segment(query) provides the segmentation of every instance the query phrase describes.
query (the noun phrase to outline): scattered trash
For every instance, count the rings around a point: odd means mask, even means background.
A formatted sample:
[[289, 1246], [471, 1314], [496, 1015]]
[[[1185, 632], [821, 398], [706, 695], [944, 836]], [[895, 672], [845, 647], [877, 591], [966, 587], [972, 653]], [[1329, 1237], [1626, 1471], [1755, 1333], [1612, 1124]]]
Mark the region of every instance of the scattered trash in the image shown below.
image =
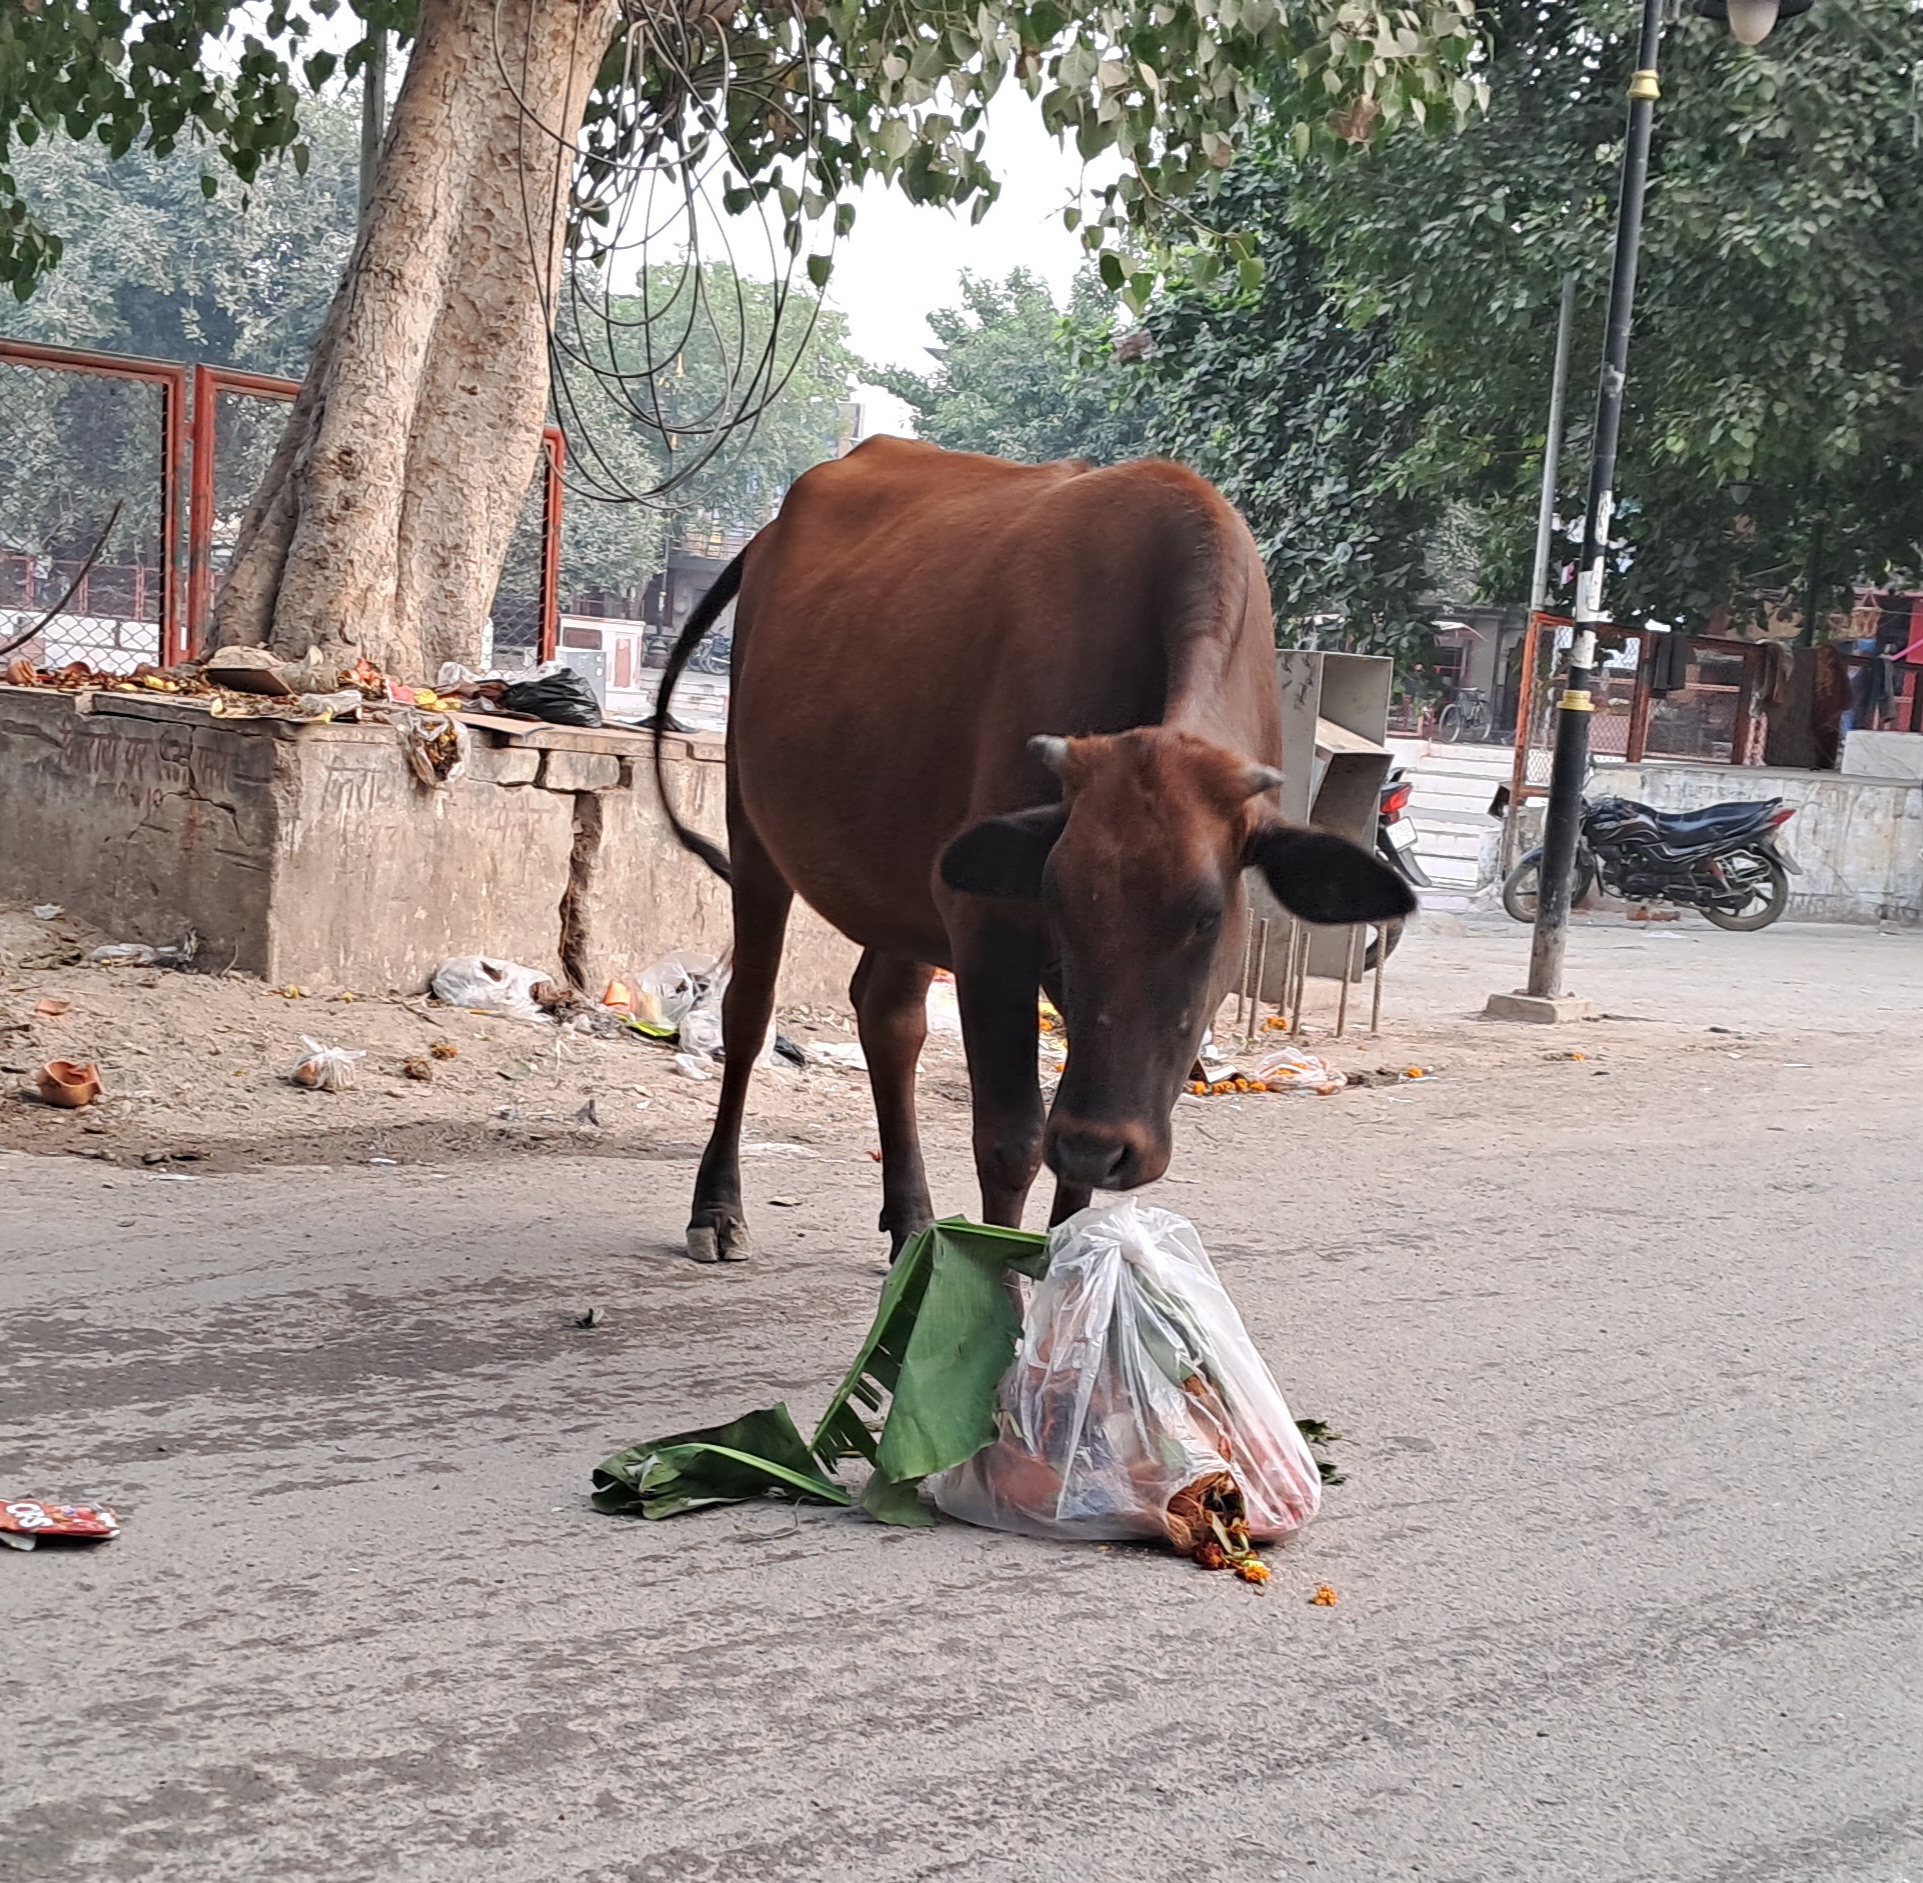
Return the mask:
[[1646, 905], [1629, 911], [1628, 919], [1633, 922], [1656, 923], [1672, 923], [1680, 920], [1680, 912], [1672, 908], [1653, 908]]
[[165, 1171], [156, 1171], [150, 1173], [152, 1180], [159, 1181], [182, 1182], [192, 1182], [200, 1180], [195, 1176], [188, 1173]]
[[50, 921], [58, 918], [63, 912], [63, 905], [47, 904], [33, 906], [31, 913], [37, 919], [44, 921]]
[[98, 1068], [90, 1062], [51, 1060], [41, 1066], [35, 1085], [43, 1103], [58, 1108], [81, 1109], [94, 1104], [102, 1095], [102, 1086]]
[[292, 1083], [316, 1090], [338, 1092], [355, 1088], [354, 1063], [366, 1057], [365, 1051], [328, 1046], [307, 1036], [302, 1036], [302, 1044], [307, 1050], [288, 1075]]
[[471, 743], [466, 727], [448, 714], [404, 708], [386, 715], [400, 733], [407, 759], [418, 780], [431, 789], [442, 789], [462, 775], [466, 767]]
[[1031, 1298], [1019, 1350], [998, 1391], [999, 1433], [993, 1442], [931, 1484], [938, 1507], [969, 1522], [1034, 1536], [1089, 1540], [1161, 1535], [1206, 1569], [1230, 1567], [1254, 1582], [1253, 1540], [1285, 1536], [1312, 1518], [1320, 1502], [1321, 1474], [1190, 1223], [1172, 1213], [1130, 1199], [1077, 1213], [1050, 1235], [1048, 1268]]
[[557, 660], [534, 670], [532, 677], [522, 680], [478, 683], [481, 697], [494, 697], [506, 712], [527, 715], [553, 724], [586, 728], [598, 727], [604, 723], [599, 705], [588, 682], [572, 668]]
[[[720, 1043], [720, 1002], [729, 977], [726, 965], [713, 956], [676, 952], [655, 961], [640, 975], [631, 999], [632, 1025], [652, 1038], [673, 1039], [697, 1008], [711, 1011], [713, 1044]], [[682, 1040], [688, 1051], [703, 1050]], [[705, 1036], [710, 1029], [704, 1024], [696, 1029]]]
[[845, 1070], [866, 1071], [868, 1066], [862, 1049], [857, 1042], [837, 1042], [824, 1045], [817, 1043], [811, 1047], [811, 1056], [815, 1062]]
[[632, 1015], [635, 1007], [635, 991], [621, 980], [612, 980], [602, 995], [601, 1003], [604, 1008]]
[[818, 1158], [823, 1154], [814, 1147], [798, 1143], [774, 1141], [744, 1142], [740, 1147], [742, 1154], [781, 1154], [812, 1158]]
[[377, 1166], [398, 1167], [399, 1160], [388, 1157], [370, 1156], [366, 1162], [371, 1166]]
[[434, 1041], [429, 1048], [430, 1056], [437, 1060], [448, 1061], [459, 1057], [459, 1047], [452, 1042], [443, 1039]]
[[103, 1506], [73, 1505], [23, 1497], [0, 1504], [0, 1543], [18, 1550], [32, 1551], [43, 1541], [90, 1543], [112, 1540], [120, 1534], [116, 1513]]
[[510, 1060], [503, 1063], [497, 1070], [499, 1076], [511, 1081], [517, 1081], [531, 1076], [534, 1070], [532, 1063], [520, 1060]]
[[807, 1069], [809, 1059], [804, 1049], [786, 1035], [777, 1032], [774, 1037], [773, 1052], [775, 1057], [800, 1069]]
[[434, 1078], [434, 1066], [432, 1060], [424, 1054], [410, 1057], [403, 1061], [401, 1069], [403, 1076], [411, 1080], [427, 1082]]
[[1337, 1605], [1339, 1597], [1334, 1587], [1325, 1583], [1318, 1585], [1310, 1599], [1311, 1605], [1322, 1607], [1332, 1607]]
[[49, 996], [39, 999], [36, 1003], [34, 1011], [38, 1018], [57, 1018], [70, 1011], [71, 1002], [65, 998]]
[[1296, 1047], [1286, 1047], [1266, 1054], [1246, 1076], [1230, 1067], [1222, 1077], [1190, 1083], [1186, 1090], [1197, 1096], [1255, 1092], [1311, 1092], [1325, 1097], [1343, 1088], [1349, 1079], [1326, 1060]]
[[158, 951], [149, 945], [130, 943], [100, 945], [84, 957], [90, 963], [103, 966], [135, 966], [141, 967], [157, 965]]
[[714, 1076], [714, 1062], [708, 1057], [683, 1052], [675, 1055], [672, 1062], [675, 1072], [690, 1079], [698, 1081], [712, 1080]]
[[[784, 1405], [748, 1414], [728, 1424], [637, 1444], [605, 1460], [593, 1475], [596, 1509], [651, 1517], [772, 1492], [803, 1501], [847, 1505], [851, 1495], [828, 1476], [844, 1459], [863, 1458], [875, 1467], [859, 1503], [880, 1522], [925, 1526], [935, 1521], [918, 1494], [926, 1481], [941, 1509], [976, 1523], [1052, 1538], [1164, 1537], [1206, 1568], [1231, 1567], [1256, 1586], [1269, 1580], [1253, 1542], [1290, 1532], [1315, 1514], [1322, 1481], [1317, 1465], [1188, 1222], [1132, 1200], [1076, 1214], [1048, 1237], [948, 1220], [911, 1238], [894, 1264], [864, 1344], [806, 1445]], [[1037, 1281], [1025, 1322], [1006, 1285], [1011, 1270]]]
[[574, 1324], [577, 1328], [591, 1329], [602, 1325], [606, 1317], [604, 1308], [595, 1305], [576, 1318]]
[[791, 1208], [800, 1207], [800, 1199], [792, 1197], [776, 1196], [767, 1199], [768, 1204], [774, 1207]]
[[961, 1023], [957, 993], [952, 975], [940, 973], [928, 985], [925, 1004], [927, 1029], [931, 1034], [960, 1037]]
[[598, 1113], [597, 1100], [591, 1098], [572, 1115], [572, 1121], [577, 1124], [599, 1127], [605, 1123]]
[[535, 990], [553, 988], [553, 983], [542, 972], [510, 962], [483, 957], [456, 957], [443, 962], [432, 977], [431, 992], [449, 1006], [531, 1022], [549, 1018]]
[[285, 672], [286, 663], [267, 649], [255, 646], [236, 645], [218, 649], [202, 663], [201, 674], [209, 683], [240, 692], [283, 697], [294, 695], [296, 688]]
[[1589, 1056], [1580, 1050], [1565, 1050], [1543, 1054], [1545, 1061], [1555, 1062], [1570, 1061], [1585, 1061]]

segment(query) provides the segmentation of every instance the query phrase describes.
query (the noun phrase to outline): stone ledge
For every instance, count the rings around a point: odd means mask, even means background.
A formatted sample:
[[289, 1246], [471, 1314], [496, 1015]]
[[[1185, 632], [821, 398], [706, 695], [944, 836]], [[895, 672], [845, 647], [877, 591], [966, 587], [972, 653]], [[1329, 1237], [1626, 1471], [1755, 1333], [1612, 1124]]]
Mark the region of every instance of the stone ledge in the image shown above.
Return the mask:
[[561, 749], [547, 749], [542, 753], [538, 784], [544, 789], [561, 792], [594, 792], [616, 787], [622, 782], [622, 759], [611, 753], [593, 753]]

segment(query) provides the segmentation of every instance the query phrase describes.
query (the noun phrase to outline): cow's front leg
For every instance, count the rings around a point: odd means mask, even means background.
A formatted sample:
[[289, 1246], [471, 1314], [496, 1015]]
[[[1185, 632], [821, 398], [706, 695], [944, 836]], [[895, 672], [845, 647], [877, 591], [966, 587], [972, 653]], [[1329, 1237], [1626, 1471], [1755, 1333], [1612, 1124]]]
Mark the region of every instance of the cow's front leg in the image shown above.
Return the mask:
[[891, 1237], [890, 1261], [899, 1255], [908, 1238], [934, 1221], [918, 1133], [914, 1091], [917, 1064], [926, 1038], [926, 996], [933, 969], [923, 964], [866, 950], [861, 957], [850, 990], [858, 1019], [860, 1040], [869, 1075], [882, 1153], [883, 1205], [878, 1226]]
[[1019, 1228], [1028, 1192], [1041, 1166], [1044, 1117], [1037, 1067], [1038, 1033], [1037, 1003], [1042, 963], [1040, 939], [1030, 927], [1004, 918], [978, 916], [956, 940], [956, 983], [972, 1095], [974, 1156], [985, 1222]]
[[730, 830], [734, 940], [732, 974], [723, 998], [723, 1044], [726, 1061], [714, 1126], [698, 1171], [686, 1245], [690, 1258], [705, 1263], [747, 1260], [752, 1248], [742, 1202], [739, 1159], [741, 1130], [752, 1072], [773, 1015], [777, 980], [793, 891], [731, 805]]

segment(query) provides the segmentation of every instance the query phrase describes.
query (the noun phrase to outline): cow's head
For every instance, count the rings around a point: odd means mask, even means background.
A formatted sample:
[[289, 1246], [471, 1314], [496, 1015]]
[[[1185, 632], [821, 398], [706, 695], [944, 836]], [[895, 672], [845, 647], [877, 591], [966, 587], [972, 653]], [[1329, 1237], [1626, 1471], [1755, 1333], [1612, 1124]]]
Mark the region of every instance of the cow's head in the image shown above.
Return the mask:
[[1415, 905], [1405, 881], [1358, 846], [1336, 835], [1284, 825], [1269, 800], [1282, 775], [1189, 732], [1151, 728], [1107, 736], [1036, 739], [1031, 747], [1062, 781], [1063, 802], [984, 821], [952, 840], [940, 862], [943, 882], [965, 893], [1040, 901], [1059, 968], [1069, 1057], [1047, 1124], [1044, 1158], [1062, 1180], [1091, 1188], [1126, 1189], [1159, 1177], [1168, 1165], [1172, 1108], [1235, 967], [1245, 923], [1242, 871], [1258, 868], [1283, 906], [1311, 922], [1382, 922], [1406, 917]]

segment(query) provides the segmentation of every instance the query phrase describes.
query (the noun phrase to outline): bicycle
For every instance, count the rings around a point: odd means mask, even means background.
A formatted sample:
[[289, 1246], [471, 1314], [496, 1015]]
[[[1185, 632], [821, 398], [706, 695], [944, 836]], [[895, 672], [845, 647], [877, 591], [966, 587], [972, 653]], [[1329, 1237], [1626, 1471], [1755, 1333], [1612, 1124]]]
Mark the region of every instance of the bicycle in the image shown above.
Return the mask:
[[1491, 735], [1493, 724], [1489, 702], [1483, 690], [1476, 688], [1461, 688], [1441, 710], [1436, 720], [1436, 738], [1446, 743], [1486, 743]]

